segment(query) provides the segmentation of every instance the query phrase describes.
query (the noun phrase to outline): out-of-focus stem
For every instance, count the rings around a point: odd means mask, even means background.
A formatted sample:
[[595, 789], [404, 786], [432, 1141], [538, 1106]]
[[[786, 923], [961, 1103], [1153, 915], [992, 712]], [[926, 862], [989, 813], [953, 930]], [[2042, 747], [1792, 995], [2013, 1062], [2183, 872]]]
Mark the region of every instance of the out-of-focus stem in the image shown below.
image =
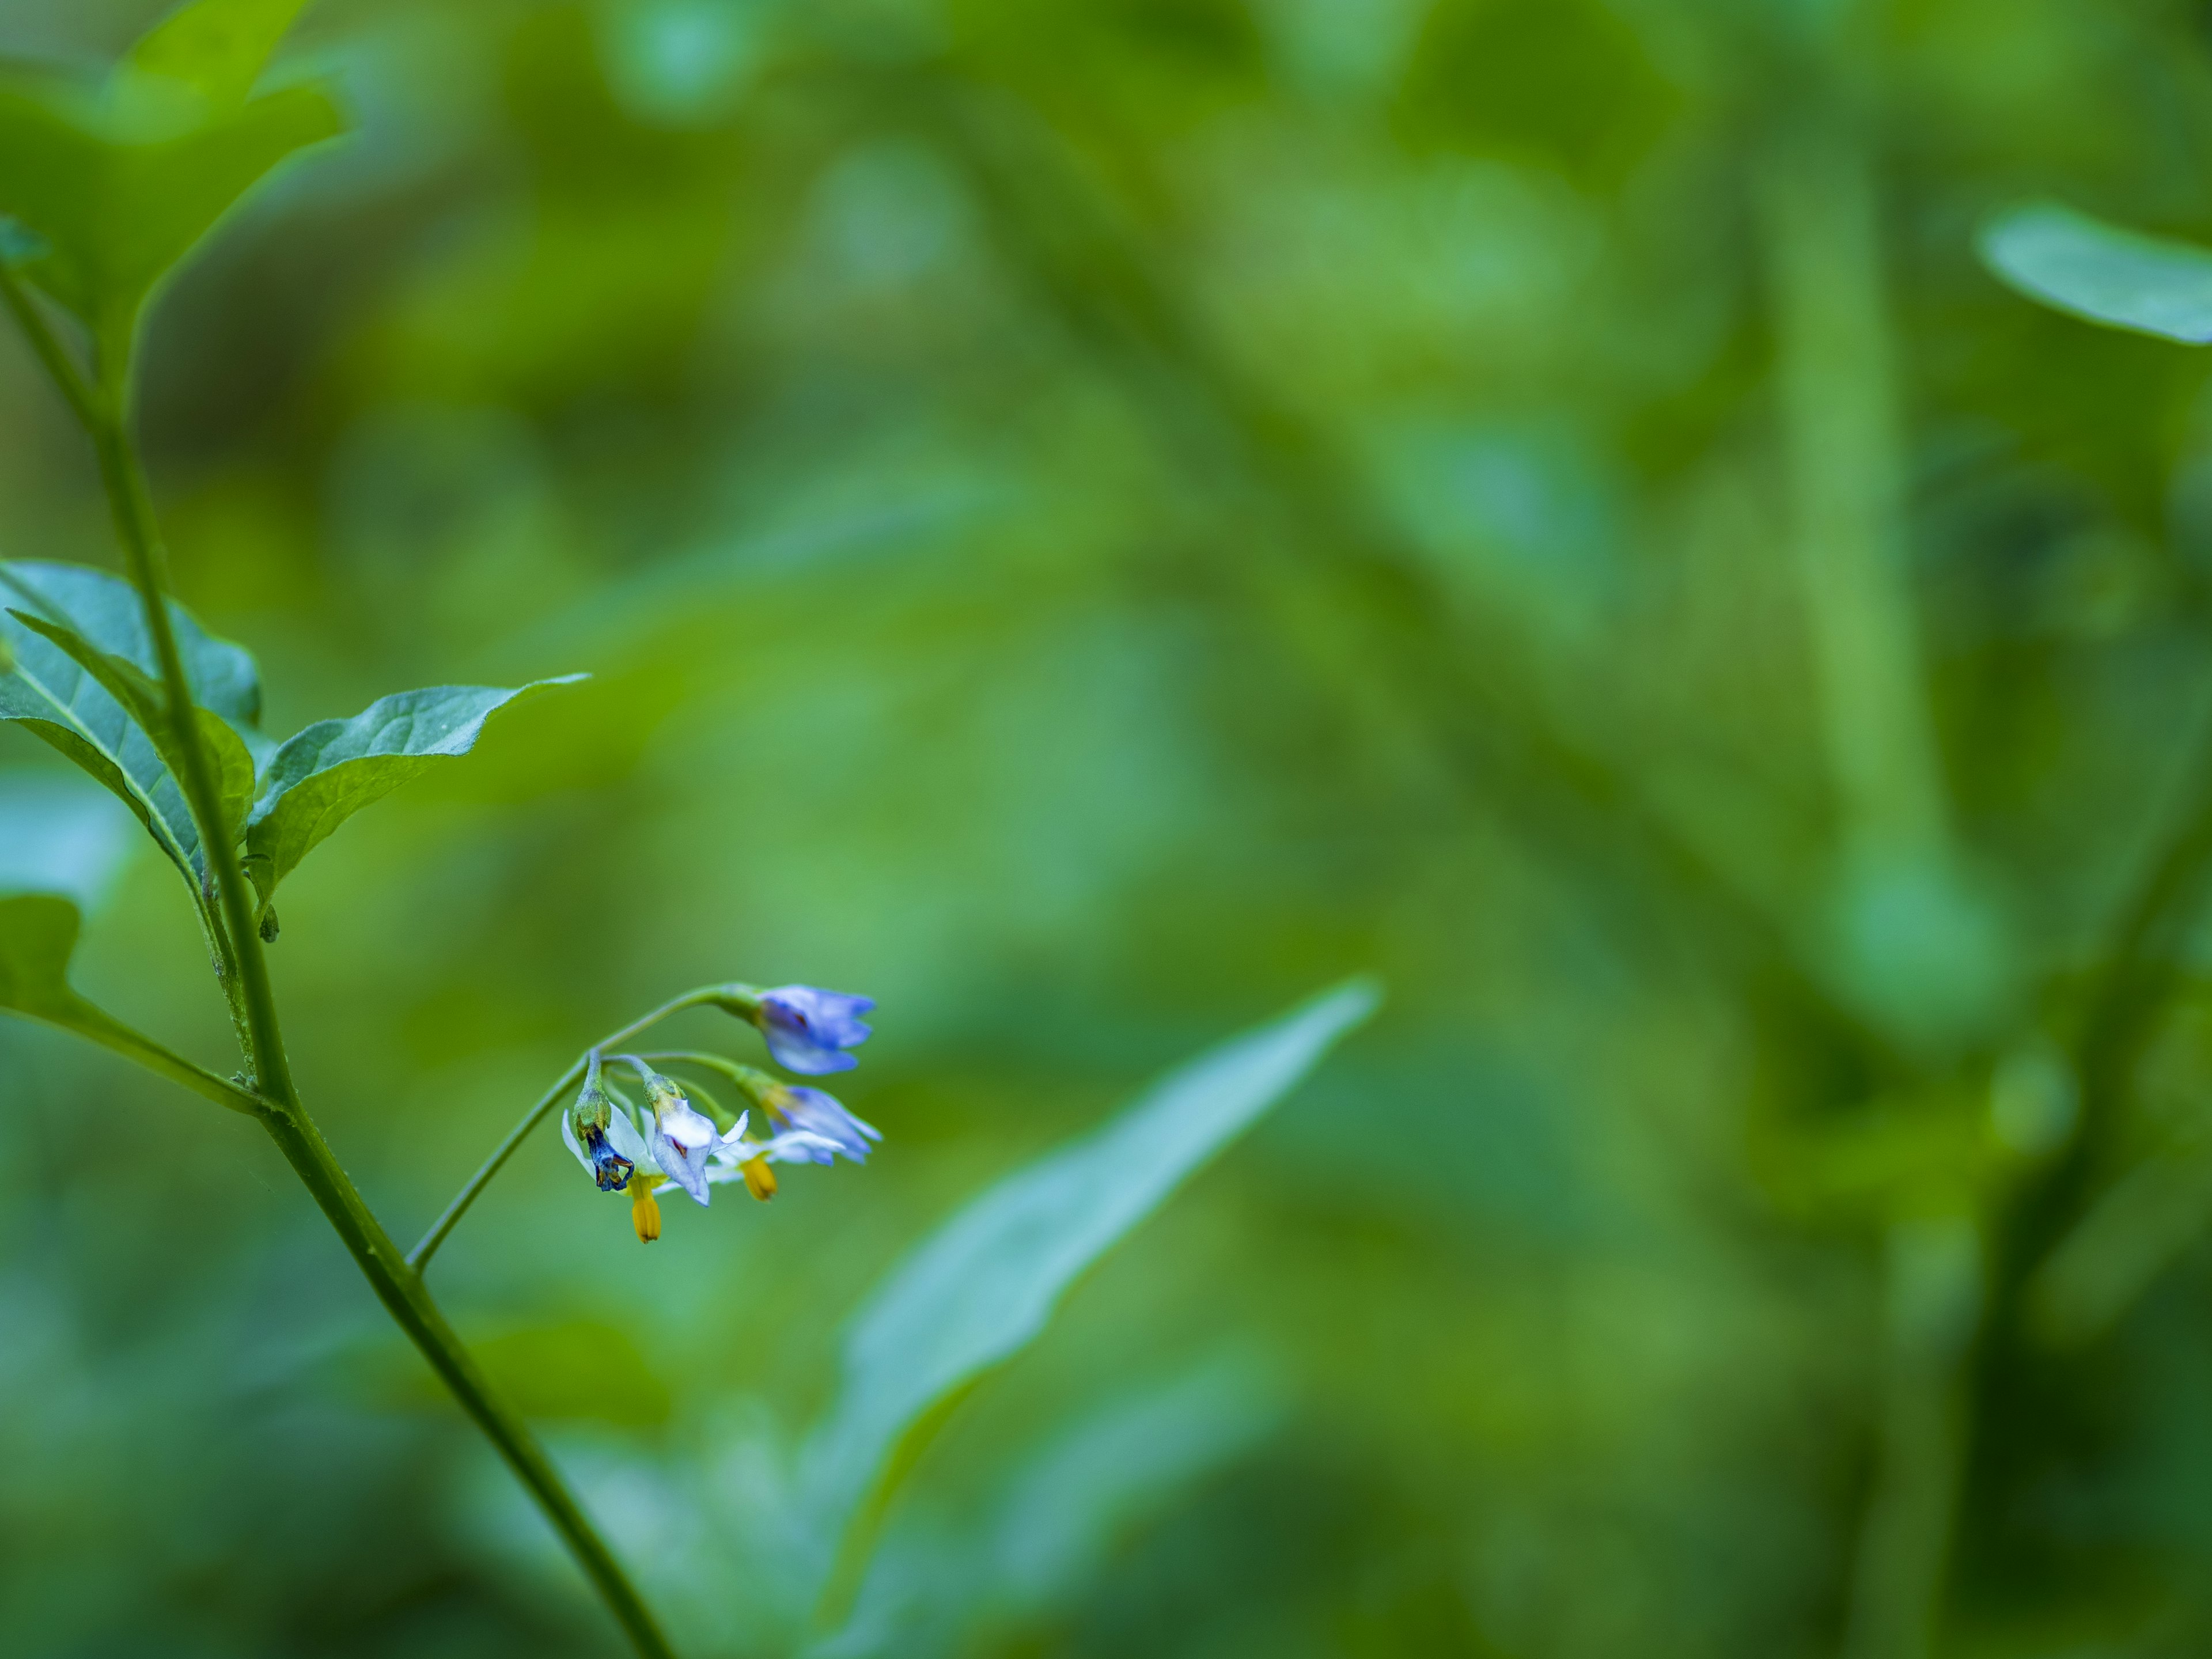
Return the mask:
[[1491, 808], [1544, 820], [1522, 826], [1547, 849], [1582, 845], [1617, 865], [1623, 855], [1661, 874], [1649, 887], [1688, 895], [1751, 976], [1789, 998], [1879, 1065], [1891, 1060], [1891, 1041], [1805, 967], [1795, 925], [1762, 905], [1726, 860], [1715, 858], [1653, 805], [1628, 767], [1567, 731], [1515, 681], [1511, 629], [1463, 630], [1326, 433], [1250, 377], [1214, 344], [1148, 251], [1115, 219], [1044, 121], [1012, 100], [935, 72], [884, 87], [882, 102], [904, 99], [967, 168], [1013, 258], [1063, 319], [1159, 414], [1177, 455], [1213, 480], [1240, 477], [1283, 504], [1292, 550], [1310, 562], [1313, 605], [1285, 629], [1358, 658], [1355, 679], [1382, 702], [1408, 711], [1455, 781]]
[[1758, 183], [1774, 305], [1784, 433], [1795, 503], [1793, 538], [1830, 762], [1851, 849], [1862, 854], [1942, 858], [1948, 838], [1948, 815], [1907, 581], [1905, 548], [1905, 465], [1895, 362], [1884, 298], [1877, 212], [1868, 157], [1845, 120], [1817, 109], [1785, 121], [1768, 147]]
[[1886, 1240], [1884, 1297], [1887, 1328], [1874, 1487], [1863, 1518], [1854, 1566], [1844, 1659], [1924, 1659], [1933, 1648], [1964, 1464], [1966, 1363], [1980, 1317], [1982, 1264], [1978, 1237], [1971, 1223], [1961, 1218], [1893, 1224]]

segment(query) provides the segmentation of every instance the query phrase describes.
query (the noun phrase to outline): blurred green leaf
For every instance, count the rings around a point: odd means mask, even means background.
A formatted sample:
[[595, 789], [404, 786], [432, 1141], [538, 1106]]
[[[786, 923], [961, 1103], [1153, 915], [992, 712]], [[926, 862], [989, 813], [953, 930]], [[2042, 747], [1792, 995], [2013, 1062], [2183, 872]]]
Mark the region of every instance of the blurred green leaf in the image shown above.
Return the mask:
[[992, 1547], [979, 1552], [996, 1575], [998, 1595], [1024, 1607], [1042, 1608], [1066, 1601], [1096, 1575], [1116, 1536], [1177, 1491], [1267, 1437], [1281, 1423], [1286, 1403], [1269, 1370], [1247, 1356], [1226, 1353], [1152, 1388], [1118, 1392], [1102, 1407], [1061, 1431], [1020, 1471], [994, 1521]]
[[244, 101], [274, 50], [303, 6], [304, 0], [200, 0], [179, 9], [143, 36], [125, 60], [138, 71], [179, 81], [195, 88], [214, 104], [235, 106]]
[[249, 100], [246, 95], [297, 5], [259, 0], [204, 0], [161, 24], [110, 75], [99, 80], [26, 63], [0, 70], [0, 209], [42, 238], [45, 247], [22, 261], [30, 276], [91, 329], [103, 378], [116, 382], [125, 368], [137, 317], [155, 287], [252, 185], [293, 152], [343, 131], [345, 125], [325, 88], [291, 86]]
[[235, 1079], [224, 1079], [118, 1021], [77, 994], [68, 983], [67, 974], [80, 929], [80, 912], [72, 899], [46, 892], [0, 897], [0, 1008], [58, 1026], [132, 1059], [137, 1063], [234, 1111], [252, 1115], [260, 1103]]
[[78, 909], [69, 899], [46, 893], [0, 898], [0, 1007], [77, 1031], [106, 1035], [118, 1029], [112, 1019], [73, 992], [65, 977], [81, 926]]
[[2055, 1346], [2072, 1346], [2092, 1340], [2112, 1327], [2173, 1262], [2183, 1255], [2212, 1223], [2212, 1147], [2200, 1136], [2155, 1152], [2112, 1183], [2051, 1251], [2032, 1280], [2028, 1304], [2039, 1334]]
[[1174, 1071], [1106, 1125], [999, 1182], [953, 1216], [892, 1270], [855, 1314], [845, 1342], [840, 1396], [808, 1447], [810, 1498], [825, 1535], [835, 1535], [865, 1498], [878, 1511], [929, 1432], [963, 1390], [1036, 1339], [1073, 1279], [1164, 1200], [1178, 1185], [1293, 1087], [1336, 1040], [1373, 1012], [1380, 993], [1370, 981], [1352, 981]]
[[[138, 594], [127, 582], [102, 572], [59, 564], [15, 562], [0, 566], [0, 591], [9, 599], [0, 631], [13, 665], [0, 679], [0, 719], [16, 720], [75, 762], [127, 804], [200, 896], [205, 867], [197, 829], [164, 750], [155, 659]], [[189, 680], [203, 706], [203, 730], [216, 744], [231, 804], [241, 810], [251, 792], [252, 767], [244, 739], [231, 722], [250, 726], [258, 714], [260, 685], [252, 658], [240, 647], [210, 637], [173, 602], [170, 612]]]
[[1979, 239], [1980, 253], [1992, 271], [2027, 297], [2088, 319], [2193, 344], [2212, 341], [2212, 251], [2117, 228], [2054, 203], [2018, 206], [1990, 222]]
[[512, 689], [462, 686], [429, 688], [386, 696], [352, 719], [327, 720], [308, 726], [283, 744], [270, 763], [263, 795], [249, 821], [246, 837], [250, 867], [265, 900], [301, 860], [354, 813], [376, 802], [437, 762], [469, 752], [490, 715], [536, 690], [580, 682], [582, 675], [567, 675]]

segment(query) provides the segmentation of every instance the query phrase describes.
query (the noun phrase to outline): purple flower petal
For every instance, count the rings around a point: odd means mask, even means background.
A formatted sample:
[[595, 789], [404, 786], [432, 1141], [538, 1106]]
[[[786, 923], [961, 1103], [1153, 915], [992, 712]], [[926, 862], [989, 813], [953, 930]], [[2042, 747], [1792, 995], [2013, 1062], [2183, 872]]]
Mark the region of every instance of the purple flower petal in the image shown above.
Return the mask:
[[790, 1127], [820, 1138], [854, 1163], [866, 1162], [871, 1140], [880, 1140], [881, 1133], [851, 1113], [841, 1102], [823, 1091], [805, 1086], [786, 1087], [771, 1097], [771, 1109]]
[[872, 1029], [859, 1018], [876, 1006], [871, 998], [795, 985], [764, 992], [760, 998], [759, 1025], [773, 1055], [787, 1070], [813, 1076], [852, 1069], [857, 1060], [844, 1051], [867, 1040]]

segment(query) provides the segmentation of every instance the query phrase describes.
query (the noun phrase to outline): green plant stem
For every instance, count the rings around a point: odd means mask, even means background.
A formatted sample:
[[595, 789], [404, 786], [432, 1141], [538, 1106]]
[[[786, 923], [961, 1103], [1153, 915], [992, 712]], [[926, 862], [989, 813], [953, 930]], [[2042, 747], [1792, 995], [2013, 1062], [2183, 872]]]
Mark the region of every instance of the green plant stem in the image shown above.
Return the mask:
[[769, 1075], [721, 1055], [702, 1051], [648, 1051], [637, 1057], [652, 1063], [665, 1065], [685, 1065], [714, 1073], [742, 1087]]
[[678, 1012], [704, 1004], [726, 993], [729, 987], [717, 984], [690, 990], [606, 1036], [586, 1050], [532, 1105], [459, 1192], [406, 1257], [407, 1266], [418, 1273], [510, 1157], [558, 1103], [583, 1080], [591, 1054], [617, 1047]]
[[643, 1659], [672, 1659], [672, 1651], [651, 1612], [548, 1456], [517, 1413], [495, 1393], [396, 1245], [366, 1205], [307, 1115], [295, 1105], [289, 1111], [270, 1113], [267, 1120], [272, 1136], [348, 1248], [385, 1306], [553, 1524]]
[[1947, 1220], [1893, 1223], [1887, 1234], [1884, 1293], [1887, 1327], [1876, 1467], [1859, 1534], [1844, 1648], [1844, 1659], [1924, 1659], [1935, 1648], [1963, 1471], [1967, 1427], [1965, 1365], [1975, 1338], [1980, 1310], [1980, 1246], [1971, 1222], [1956, 1217]]
[[100, 400], [67, 352], [14, 270], [0, 258], [0, 301], [4, 303], [49, 375], [88, 433], [101, 421]]
[[[210, 759], [200, 740], [191, 691], [169, 617], [157, 526], [118, 397], [83, 405], [133, 581], [140, 592], [162, 680], [173, 735], [184, 765], [181, 781], [216, 881], [223, 926], [222, 966], [243, 1011], [248, 1072], [264, 1103], [261, 1120], [390, 1313], [539, 1505], [644, 1659], [673, 1659], [666, 1640], [621, 1566], [522, 1419], [495, 1392], [337, 1159], [303, 1104], [290, 1073], [266, 962], [243, 871], [234, 856]], [[43, 337], [35, 316], [30, 324], [35, 340]]]
[[198, 1065], [147, 1036], [87, 1006], [85, 1016], [62, 1027], [136, 1061], [138, 1065], [233, 1110], [258, 1118], [265, 1115], [270, 1103], [252, 1091]]

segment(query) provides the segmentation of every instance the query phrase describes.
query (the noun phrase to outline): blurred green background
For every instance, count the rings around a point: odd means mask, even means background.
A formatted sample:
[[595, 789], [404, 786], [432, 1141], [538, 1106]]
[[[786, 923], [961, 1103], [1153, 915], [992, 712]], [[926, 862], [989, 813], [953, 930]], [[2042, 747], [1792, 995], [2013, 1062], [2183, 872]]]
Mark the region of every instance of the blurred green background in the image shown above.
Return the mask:
[[[866, 1170], [793, 1171], [775, 1206], [676, 1211], [650, 1255], [542, 1135], [454, 1236], [434, 1275], [459, 1326], [551, 1437], [690, 1654], [779, 1652], [779, 1450], [829, 1394], [839, 1317], [901, 1249], [985, 1182], [1097, 1120], [1159, 1067], [1352, 970], [1388, 983], [1382, 1018], [1082, 1285], [1041, 1344], [966, 1404], [903, 1498], [844, 1653], [1113, 1656], [2184, 1655], [2212, 1643], [2212, 943], [2196, 928], [2212, 687], [2212, 381], [2204, 356], [2037, 311], [1975, 264], [1982, 218], [2040, 194], [2178, 234], [2212, 237], [2212, 10], [2193, 0], [325, 0], [283, 64], [338, 76], [360, 134], [299, 160], [249, 201], [161, 302], [145, 362], [145, 439], [185, 602], [261, 657], [277, 734], [410, 685], [593, 673], [495, 725], [476, 758], [366, 814], [285, 888], [275, 965], [302, 1086], [371, 1201], [410, 1237], [580, 1043], [685, 985], [731, 975], [872, 993], [879, 1033], [842, 1095], [889, 1137]], [[605, 1655], [617, 1639], [486, 1449], [426, 1378], [263, 1136], [54, 1033], [0, 1027], [0, 1649], [36, 1656]], [[226, 1021], [171, 875], [143, 852], [107, 886], [78, 974], [95, 999], [227, 1071]], [[15, 337], [0, 339], [0, 553], [117, 564], [87, 449]], [[0, 50], [97, 62], [161, 9], [136, 0], [7, 1]], [[73, 788], [58, 759], [0, 732], [11, 789]], [[129, 828], [91, 800], [84, 846]]]

